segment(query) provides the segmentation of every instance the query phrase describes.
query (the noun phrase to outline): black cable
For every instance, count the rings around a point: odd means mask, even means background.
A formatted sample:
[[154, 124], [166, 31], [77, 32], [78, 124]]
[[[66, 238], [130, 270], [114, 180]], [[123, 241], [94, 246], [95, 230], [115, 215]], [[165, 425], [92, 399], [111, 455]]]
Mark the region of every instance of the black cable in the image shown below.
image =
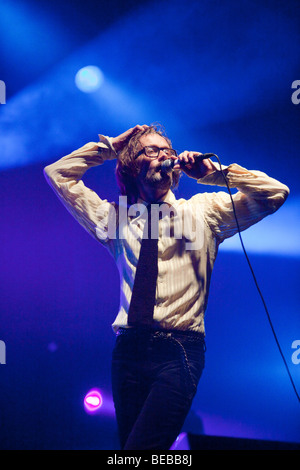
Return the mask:
[[290, 371], [283, 353], [273, 326], [268, 309], [260, 288], [259, 287], [256, 277], [251, 264], [247, 253], [242, 239], [241, 232], [238, 220], [232, 195], [227, 179], [222, 167], [220, 160], [218, 156], [214, 154], [217, 159], [220, 166], [220, 170], [223, 177], [224, 178], [231, 201], [234, 215], [236, 223], [241, 244], [244, 253], [247, 261], [255, 283], [257, 289], [260, 296], [265, 309], [270, 326], [278, 348], [283, 361], [285, 366], [293, 388], [297, 398], [300, 403], [300, 397], [298, 393], [292, 377]]

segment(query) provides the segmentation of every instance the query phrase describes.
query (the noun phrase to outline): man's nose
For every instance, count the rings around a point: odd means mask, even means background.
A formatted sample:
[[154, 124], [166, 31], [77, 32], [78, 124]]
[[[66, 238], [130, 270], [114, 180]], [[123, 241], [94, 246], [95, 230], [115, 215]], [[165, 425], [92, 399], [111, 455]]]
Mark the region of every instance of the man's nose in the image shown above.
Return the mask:
[[159, 161], [163, 161], [169, 158], [171, 158], [167, 155], [166, 151], [167, 153], [167, 149], [161, 149], [159, 153], [158, 158]]

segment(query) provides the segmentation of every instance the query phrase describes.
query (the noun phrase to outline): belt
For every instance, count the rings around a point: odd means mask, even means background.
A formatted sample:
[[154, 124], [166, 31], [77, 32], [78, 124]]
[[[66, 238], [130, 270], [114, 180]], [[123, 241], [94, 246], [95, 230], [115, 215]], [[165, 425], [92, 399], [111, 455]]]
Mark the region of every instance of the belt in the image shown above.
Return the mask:
[[126, 328], [120, 327], [117, 332], [117, 336], [140, 337], [144, 337], [146, 336], [154, 338], [162, 338], [166, 339], [170, 338], [177, 339], [187, 339], [188, 341], [199, 342], [205, 343], [205, 334], [189, 330], [173, 330], [155, 329], [144, 327], [134, 327]]

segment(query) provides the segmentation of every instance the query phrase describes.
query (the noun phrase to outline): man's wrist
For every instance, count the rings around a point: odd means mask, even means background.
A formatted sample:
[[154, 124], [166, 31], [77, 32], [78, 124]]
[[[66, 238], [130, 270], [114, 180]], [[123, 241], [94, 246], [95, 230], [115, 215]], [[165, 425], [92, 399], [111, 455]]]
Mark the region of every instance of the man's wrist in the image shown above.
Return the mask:
[[117, 153], [113, 145], [113, 138], [99, 134], [99, 138], [98, 149], [98, 153], [102, 156], [104, 160], [112, 160], [117, 158]]

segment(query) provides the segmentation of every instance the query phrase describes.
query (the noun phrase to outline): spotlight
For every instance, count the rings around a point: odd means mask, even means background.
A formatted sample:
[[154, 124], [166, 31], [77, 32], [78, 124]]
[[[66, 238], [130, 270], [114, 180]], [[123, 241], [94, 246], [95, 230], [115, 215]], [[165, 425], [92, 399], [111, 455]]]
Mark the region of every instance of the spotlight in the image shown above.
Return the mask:
[[84, 406], [85, 410], [89, 413], [93, 413], [99, 410], [99, 409], [102, 405], [103, 401], [101, 394], [98, 389], [91, 389], [86, 395], [84, 399]]
[[90, 65], [92, 66], [87, 66], [80, 69], [77, 73], [75, 77], [75, 83], [78, 88], [85, 93], [89, 93], [93, 92], [98, 89], [103, 84], [104, 78], [102, 71], [98, 67]]

